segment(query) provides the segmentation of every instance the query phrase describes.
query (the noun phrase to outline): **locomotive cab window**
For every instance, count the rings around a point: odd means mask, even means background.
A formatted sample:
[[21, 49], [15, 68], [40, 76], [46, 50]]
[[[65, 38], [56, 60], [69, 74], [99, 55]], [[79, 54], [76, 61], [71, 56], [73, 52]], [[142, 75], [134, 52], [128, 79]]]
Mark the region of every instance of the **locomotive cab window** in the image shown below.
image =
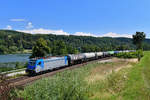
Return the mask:
[[41, 65], [41, 62], [39, 62], [38, 65]]

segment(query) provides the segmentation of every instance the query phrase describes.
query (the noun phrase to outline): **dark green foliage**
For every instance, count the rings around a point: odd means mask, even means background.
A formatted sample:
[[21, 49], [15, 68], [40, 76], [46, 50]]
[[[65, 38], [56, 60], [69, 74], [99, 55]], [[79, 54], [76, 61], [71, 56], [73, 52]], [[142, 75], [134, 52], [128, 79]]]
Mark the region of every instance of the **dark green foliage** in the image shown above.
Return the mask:
[[28, 63], [27, 61], [24, 65], [24, 68], [27, 68], [28, 64]]
[[2, 72], [14, 70], [18, 69], [27, 68], [27, 66], [28, 62], [23, 62], [25, 63], [19, 62], [12, 62], [8, 63], [0, 63], [0, 72]]
[[81, 51], [84, 52], [96, 52], [101, 51], [100, 47], [98, 47], [95, 45], [84, 45], [83, 47], [82, 45]]
[[53, 42], [52, 53], [54, 55], [66, 55], [67, 53], [67, 49], [65, 43], [62, 41], [55, 41]]
[[[135, 36], [134, 34], [133, 37], [133, 43], [135, 44], [138, 51], [138, 60], [139, 62], [141, 58], [141, 54], [143, 54], [142, 50], [143, 50], [142, 44], [146, 36], [144, 32], [136, 32]], [[145, 46], [145, 48], [146, 48], [146, 47]]]
[[79, 53], [79, 50], [78, 50], [72, 46], [68, 45], [70, 46], [67, 46], [67, 50], [68, 54], [75, 54]]
[[135, 51], [137, 52], [132, 52], [120, 53], [119, 53], [114, 56], [121, 58], [138, 58], [139, 54], [142, 58], [143, 56], [143, 55], [142, 51]]
[[10, 46], [9, 49], [10, 53], [12, 53], [19, 50], [18, 49], [16, 46]]
[[34, 46], [32, 50], [32, 54], [30, 58], [39, 57], [43, 57], [50, 53], [50, 49], [47, 45], [47, 42], [42, 38], [41, 38], [36, 41], [36, 45]]
[[0, 54], [6, 54], [8, 50], [5, 46], [1, 45], [0, 46]]
[[0, 68], [5, 67], [3, 68], [8, 67], [10, 67], [14, 69], [16, 69], [16, 63], [18, 63], [17, 66], [19, 65], [19, 68], [25, 68], [25, 66], [27, 62], [7, 62], [5, 63], [0, 63]]
[[15, 66], [15, 70], [16, 69], [26, 68], [27, 66], [27, 62], [24, 64], [23, 64], [20, 62], [16, 62]]
[[128, 48], [131, 48], [127, 45], [119, 45], [121, 46], [116, 46], [116, 50], [128, 50]]
[[14, 69], [15, 68], [9, 67], [0, 67], [0, 72], [10, 71]]
[[19, 62], [16, 62], [16, 64], [15, 68], [19, 68]]

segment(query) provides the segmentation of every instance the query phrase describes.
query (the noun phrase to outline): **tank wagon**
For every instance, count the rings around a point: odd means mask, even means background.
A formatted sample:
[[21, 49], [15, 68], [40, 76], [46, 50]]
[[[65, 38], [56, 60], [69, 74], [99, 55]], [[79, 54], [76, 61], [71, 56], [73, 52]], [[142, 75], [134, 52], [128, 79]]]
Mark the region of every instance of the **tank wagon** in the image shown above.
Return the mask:
[[103, 57], [108, 57], [109, 56], [109, 52], [103, 52]]
[[96, 59], [96, 53], [84, 53], [83, 52], [84, 58], [85, 56], [84, 61], [88, 61]]
[[85, 56], [82, 54], [71, 54], [73, 55], [68, 55], [68, 61], [69, 65], [79, 64], [80, 63], [84, 61]]
[[98, 59], [103, 57], [103, 52], [96, 52], [96, 58]]
[[50, 70], [51, 70], [62, 67], [67, 66], [69, 66], [85, 62], [92, 60], [98, 59], [110, 56], [113, 56], [118, 53], [127, 52], [135, 52], [135, 50], [126, 50], [122, 51], [114, 51], [98, 52], [86, 53], [74, 54], [70, 54], [66, 56], [60, 57], [55, 57], [39, 58], [34, 58], [29, 60], [28, 65], [26, 71], [26, 72], [30, 74], [34, 74], [45, 71]]

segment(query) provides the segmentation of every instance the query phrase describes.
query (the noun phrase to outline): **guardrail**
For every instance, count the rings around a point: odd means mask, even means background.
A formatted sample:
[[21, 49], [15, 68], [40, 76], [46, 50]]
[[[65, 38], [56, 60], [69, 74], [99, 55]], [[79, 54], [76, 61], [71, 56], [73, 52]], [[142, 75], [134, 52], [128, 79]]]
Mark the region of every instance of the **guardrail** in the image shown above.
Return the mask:
[[22, 69], [13, 70], [4, 72], [1, 72], [0, 74], [7, 74], [17, 72], [21, 71], [25, 71], [26, 68], [22, 68]]

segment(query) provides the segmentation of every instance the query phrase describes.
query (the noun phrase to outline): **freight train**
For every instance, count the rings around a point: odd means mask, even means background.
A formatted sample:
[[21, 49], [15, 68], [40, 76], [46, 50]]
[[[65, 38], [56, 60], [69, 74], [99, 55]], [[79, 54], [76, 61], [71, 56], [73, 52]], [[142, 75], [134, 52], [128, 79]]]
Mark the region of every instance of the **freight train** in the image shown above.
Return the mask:
[[98, 59], [107, 57], [111, 56], [115, 56], [113, 55], [123, 52], [135, 52], [135, 50], [126, 50], [122, 51], [115, 51], [99, 52], [86, 53], [74, 54], [68, 54], [67, 56], [59, 57], [53, 57], [37, 58], [33, 58], [29, 60], [28, 65], [26, 71], [28, 73], [31, 75], [46, 71], [51, 70], [62, 67], [69, 66], [82, 63], [84, 62], [88, 62], [89, 61]]

